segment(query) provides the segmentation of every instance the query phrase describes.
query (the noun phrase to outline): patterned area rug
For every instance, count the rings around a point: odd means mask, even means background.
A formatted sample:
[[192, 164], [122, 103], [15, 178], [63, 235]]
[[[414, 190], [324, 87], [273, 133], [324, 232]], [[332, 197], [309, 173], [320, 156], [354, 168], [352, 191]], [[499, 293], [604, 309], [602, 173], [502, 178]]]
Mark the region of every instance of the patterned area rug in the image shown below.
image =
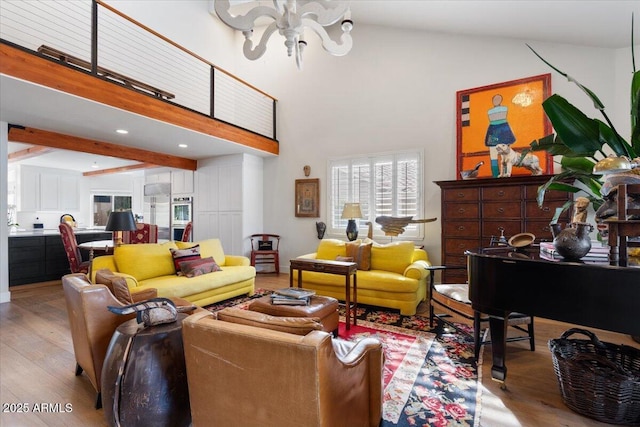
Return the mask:
[[[473, 341], [467, 335], [446, 333], [440, 328], [430, 330], [428, 316], [403, 316], [396, 312], [368, 306], [358, 306], [358, 324], [346, 332], [343, 310], [341, 306], [339, 333], [340, 338], [355, 341], [367, 337], [374, 337], [382, 341], [385, 354], [383, 412], [382, 427], [405, 426], [433, 426], [438, 427], [477, 426], [480, 412], [479, 404], [478, 373], [479, 369], [473, 356]], [[272, 293], [267, 290], [258, 289], [253, 297], [239, 297], [205, 307], [214, 313], [226, 307], [237, 306], [244, 309], [254, 299]]]

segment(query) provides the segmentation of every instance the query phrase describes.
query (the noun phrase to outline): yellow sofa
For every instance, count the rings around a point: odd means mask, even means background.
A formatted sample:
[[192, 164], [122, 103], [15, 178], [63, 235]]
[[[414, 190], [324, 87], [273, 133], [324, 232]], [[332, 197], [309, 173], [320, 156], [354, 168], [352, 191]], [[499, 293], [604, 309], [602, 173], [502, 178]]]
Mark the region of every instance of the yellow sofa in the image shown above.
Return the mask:
[[[219, 239], [209, 239], [198, 242], [172, 242], [152, 244], [136, 244], [122, 245], [116, 248], [113, 255], [101, 256], [93, 259], [91, 269], [91, 281], [95, 284], [95, 275], [98, 270], [106, 268], [121, 276], [125, 277], [131, 292], [137, 292], [150, 288], [155, 288], [159, 297], [179, 297], [199, 306], [203, 306], [244, 294], [253, 296], [256, 271], [250, 264], [248, 258], [243, 256], [225, 255]], [[193, 277], [177, 276], [170, 248], [183, 249], [196, 245], [200, 246], [201, 258], [213, 257], [216, 262], [222, 270]]]
[[[425, 268], [431, 265], [426, 250], [416, 248], [413, 242], [400, 241], [384, 245], [373, 242], [371, 247], [370, 270], [357, 270], [357, 297], [358, 303], [397, 309], [404, 315], [412, 315], [416, 313], [416, 309], [419, 304], [427, 299], [429, 271]], [[345, 280], [343, 276], [320, 272], [302, 271], [302, 287], [314, 290], [319, 294], [345, 301]], [[347, 256], [347, 242], [335, 239], [322, 239], [317, 249], [317, 252], [300, 256], [299, 258], [333, 260]], [[297, 283], [299, 271], [292, 271], [294, 287]]]

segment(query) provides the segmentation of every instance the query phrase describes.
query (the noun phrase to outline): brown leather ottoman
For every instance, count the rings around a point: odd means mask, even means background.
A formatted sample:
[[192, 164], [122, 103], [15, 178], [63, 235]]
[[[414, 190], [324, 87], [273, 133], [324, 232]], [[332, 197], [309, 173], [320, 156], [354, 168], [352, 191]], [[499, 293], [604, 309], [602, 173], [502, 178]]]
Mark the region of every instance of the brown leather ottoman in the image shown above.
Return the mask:
[[335, 298], [315, 295], [311, 297], [310, 305], [300, 306], [274, 305], [271, 302], [271, 297], [267, 295], [256, 300], [251, 303], [248, 308], [250, 310], [274, 316], [287, 317], [315, 317], [319, 318], [323, 326], [323, 331], [330, 332], [337, 337], [339, 319], [338, 308], [338, 302]]

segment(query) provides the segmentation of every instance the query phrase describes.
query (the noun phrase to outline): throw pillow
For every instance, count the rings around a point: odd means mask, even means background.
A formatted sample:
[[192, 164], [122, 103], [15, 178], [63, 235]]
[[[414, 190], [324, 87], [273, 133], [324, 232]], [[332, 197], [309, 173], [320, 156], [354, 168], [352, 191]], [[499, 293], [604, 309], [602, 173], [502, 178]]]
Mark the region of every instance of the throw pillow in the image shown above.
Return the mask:
[[201, 259], [200, 248], [198, 244], [194, 246], [186, 249], [181, 249], [169, 248], [172, 255], [175, 268], [177, 275], [182, 275], [180, 264], [183, 262]]
[[351, 242], [346, 244], [346, 250], [347, 256], [352, 258], [357, 264], [357, 268], [360, 270], [366, 271], [370, 270], [371, 266], [371, 253], [372, 243], [367, 243]]
[[212, 257], [208, 257], [189, 261], [185, 261], [180, 263], [180, 268], [183, 275], [187, 277], [195, 277], [200, 275], [218, 271], [221, 271], [221, 269]]
[[95, 280], [97, 284], [102, 284], [108, 287], [111, 292], [115, 297], [119, 301], [124, 305], [128, 305], [134, 303], [125, 278], [116, 275], [108, 269], [101, 269], [96, 272]]

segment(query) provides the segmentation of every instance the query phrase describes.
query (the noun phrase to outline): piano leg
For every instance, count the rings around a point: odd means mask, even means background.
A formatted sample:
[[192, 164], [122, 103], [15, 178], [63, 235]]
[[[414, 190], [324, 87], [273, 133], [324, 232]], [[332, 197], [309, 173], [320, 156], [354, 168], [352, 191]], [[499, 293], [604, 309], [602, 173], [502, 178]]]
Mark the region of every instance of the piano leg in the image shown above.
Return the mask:
[[[493, 363], [491, 371], [492, 379], [504, 383], [506, 380], [507, 372], [507, 368], [505, 364], [506, 352], [506, 345], [507, 323], [505, 320], [508, 316], [507, 312], [503, 318], [490, 316], [489, 321], [492, 349], [492, 359]], [[507, 388], [504, 385], [500, 388]]]

